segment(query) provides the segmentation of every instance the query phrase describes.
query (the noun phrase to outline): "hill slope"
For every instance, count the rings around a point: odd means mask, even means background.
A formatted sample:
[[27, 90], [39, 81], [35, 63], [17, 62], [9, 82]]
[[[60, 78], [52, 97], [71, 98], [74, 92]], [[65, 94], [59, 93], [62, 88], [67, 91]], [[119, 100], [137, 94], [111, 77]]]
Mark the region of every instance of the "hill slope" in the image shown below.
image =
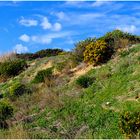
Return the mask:
[[[15, 109], [14, 117], [7, 121], [11, 126], [9, 130], [0, 131], [0, 138], [125, 138], [120, 129], [119, 124], [119, 117], [121, 112], [125, 111], [140, 110], [140, 72], [139, 74], [140, 66], [140, 45], [136, 45], [135, 47], [131, 47], [128, 52], [125, 50], [116, 54], [112, 60], [105, 64], [101, 66], [96, 67], [88, 66], [84, 64], [78, 67], [74, 70], [57, 74], [53, 81], [53, 84], [48, 87], [46, 83], [42, 84], [36, 84], [32, 85], [33, 94], [26, 94], [11, 102]], [[29, 62], [30, 67], [25, 71], [18, 76], [11, 80], [7, 82], [0, 85], [1, 92], [7, 91], [6, 90], [9, 86], [16, 81], [22, 81], [28, 85], [33, 79], [37, 72], [38, 71], [53, 66], [57, 63], [65, 61], [68, 59], [67, 55], [62, 55], [48, 58], [44, 58]], [[84, 74], [94, 79], [93, 84], [87, 88], [82, 88], [76, 85], [76, 79], [77, 77]]]

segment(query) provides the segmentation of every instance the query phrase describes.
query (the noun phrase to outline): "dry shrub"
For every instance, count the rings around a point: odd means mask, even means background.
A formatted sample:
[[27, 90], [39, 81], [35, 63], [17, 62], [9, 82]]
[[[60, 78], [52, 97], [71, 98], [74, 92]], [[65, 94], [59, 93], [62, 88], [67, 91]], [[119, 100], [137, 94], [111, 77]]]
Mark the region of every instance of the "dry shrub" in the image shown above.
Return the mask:
[[124, 48], [128, 49], [129, 41], [128, 39], [120, 39], [119, 42], [120, 48], [124, 49]]
[[6, 62], [4, 61], [14, 60], [16, 57], [16, 53], [14, 52], [9, 52], [11, 53], [6, 53], [0, 56], [0, 62]]

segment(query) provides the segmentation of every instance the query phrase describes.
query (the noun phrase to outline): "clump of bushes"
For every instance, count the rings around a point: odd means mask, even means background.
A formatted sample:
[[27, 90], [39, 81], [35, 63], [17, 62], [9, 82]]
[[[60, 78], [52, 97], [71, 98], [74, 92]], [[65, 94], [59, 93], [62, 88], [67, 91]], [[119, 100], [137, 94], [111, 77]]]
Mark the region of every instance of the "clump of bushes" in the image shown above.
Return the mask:
[[0, 74], [1, 76], [5, 76], [10, 77], [15, 76], [19, 74], [21, 72], [27, 67], [27, 63], [23, 60], [15, 59], [17, 60], [2, 62], [4, 63], [0, 63]]
[[91, 83], [93, 83], [95, 79], [88, 76], [81, 76], [76, 80], [76, 84], [80, 86], [80, 87], [87, 88], [91, 85], [93, 84]]
[[21, 59], [28, 60], [33, 60], [39, 58], [47, 57], [59, 55], [60, 53], [65, 52], [61, 49], [44, 49], [46, 50], [41, 50], [35, 53], [31, 53], [17, 54], [17, 57]]
[[98, 65], [105, 62], [110, 59], [113, 53], [112, 49], [106, 45], [108, 44], [103, 40], [98, 40], [94, 42], [93, 42], [86, 46], [86, 48], [84, 52], [84, 61], [90, 64], [97, 65]]
[[12, 107], [8, 102], [4, 101], [0, 101], [0, 128], [4, 128], [7, 127], [6, 120], [10, 118], [11, 116], [12, 118], [13, 112], [13, 108]]
[[136, 111], [134, 112], [127, 112], [123, 113], [120, 117], [120, 127], [122, 132], [129, 138], [136, 138], [138, 135], [140, 138], [140, 111]]
[[114, 30], [114, 31], [106, 33], [105, 35], [101, 37], [96, 39], [97, 38], [88, 38], [85, 40], [79, 42], [75, 44], [75, 47], [71, 55], [72, 55], [72, 59], [73, 61], [78, 63], [83, 61], [84, 60], [89, 63], [94, 65], [98, 65], [102, 63], [106, 62], [111, 58], [112, 54], [119, 50], [126, 48], [128, 49], [131, 45], [138, 43], [140, 43], [140, 37], [135, 35], [130, 34], [125, 32], [123, 32], [119, 30]]
[[105, 41], [110, 48], [111, 46], [114, 50], [118, 50], [119, 48], [123, 48], [128, 46], [129, 45], [131, 46], [133, 44], [140, 43], [140, 37], [135, 35], [133, 35], [129, 33], [120, 31], [121, 30], [114, 30], [114, 31], [106, 33], [105, 35], [99, 38], [100, 39], [106, 40]]
[[45, 69], [47, 70], [42, 70], [38, 72], [33, 81], [33, 83], [38, 83], [45, 82], [46, 79], [49, 80], [52, 78], [53, 70], [52, 66], [51, 68]]

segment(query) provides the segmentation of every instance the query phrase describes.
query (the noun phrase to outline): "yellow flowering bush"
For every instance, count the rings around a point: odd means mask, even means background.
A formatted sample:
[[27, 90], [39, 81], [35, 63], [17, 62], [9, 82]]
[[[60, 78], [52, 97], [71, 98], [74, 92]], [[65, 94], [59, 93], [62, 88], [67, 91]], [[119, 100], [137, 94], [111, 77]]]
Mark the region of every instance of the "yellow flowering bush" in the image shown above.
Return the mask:
[[91, 42], [90, 44], [86, 46], [86, 48], [84, 52], [84, 61], [90, 64], [97, 65], [98, 65], [105, 62], [110, 59], [111, 56], [113, 52], [110, 47], [108, 47], [106, 42], [103, 40], [98, 40], [94, 42]]

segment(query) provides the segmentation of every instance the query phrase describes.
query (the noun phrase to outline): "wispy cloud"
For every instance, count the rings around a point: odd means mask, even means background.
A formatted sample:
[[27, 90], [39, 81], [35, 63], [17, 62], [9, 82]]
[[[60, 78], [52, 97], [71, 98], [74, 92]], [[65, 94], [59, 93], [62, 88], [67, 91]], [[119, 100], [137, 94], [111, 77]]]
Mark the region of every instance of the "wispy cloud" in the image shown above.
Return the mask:
[[19, 21], [20, 24], [27, 27], [36, 26], [38, 25], [38, 21], [34, 19], [26, 19], [23, 17], [21, 17], [21, 19]]
[[[81, 26], [87, 24], [91, 23], [90, 24], [93, 22], [93, 24], [95, 20], [102, 18], [105, 16], [104, 13], [83, 13], [85, 14], [81, 13], [83, 14], [78, 14], [78, 15], [71, 13], [73, 14], [69, 14], [69, 17], [71, 22], [67, 21], [69, 22], [69, 25], [77, 25]], [[74, 19], [76, 20], [73, 20]]]
[[108, 0], [99, 0], [91, 1], [87, 1], [81, 0], [83, 1], [67, 1], [65, 2], [65, 6], [72, 7], [83, 8], [87, 8], [96, 7], [97, 8], [111, 3], [111, 0], [106, 1]]
[[65, 2], [65, 6], [74, 6], [79, 7], [83, 6], [84, 3], [85, 5], [85, 1], [80, 0], [82, 1], [77, 1], [69, 0]]
[[52, 43], [53, 39], [57, 39], [61, 38], [68, 37], [74, 33], [70, 32], [66, 31], [68, 32], [51, 33], [50, 34], [36, 35], [32, 35], [27, 37], [27, 35], [25, 34], [21, 36], [20, 37], [20, 38], [24, 36], [24, 39], [22, 39], [23, 42], [27, 42], [26, 38], [27, 39], [28, 38], [30, 42], [30, 43], [34, 43], [37, 44], [35, 43], [40, 44], [48, 44]]
[[65, 20], [63, 19], [67, 20], [68, 18], [68, 17], [64, 12], [60, 11], [61, 12], [52, 13], [57, 16], [59, 20]]
[[125, 32], [132, 33], [134, 33], [137, 29], [135, 25], [124, 25], [126, 26], [121, 26], [116, 28], [119, 29]]
[[19, 1], [0, 1], [0, 8], [1, 6], [8, 7], [16, 7], [18, 6], [23, 2]]
[[109, 1], [105, 1], [97, 0], [90, 5], [93, 7], [99, 7], [109, 3]]
[[50, 44], [52, 42], [52, 38], [50, 38], [46, 35], [40, 35], [42, 36], [35, 35], [33, 36], [31, 36], [31, 40], [33, 43], [44, 44]]

